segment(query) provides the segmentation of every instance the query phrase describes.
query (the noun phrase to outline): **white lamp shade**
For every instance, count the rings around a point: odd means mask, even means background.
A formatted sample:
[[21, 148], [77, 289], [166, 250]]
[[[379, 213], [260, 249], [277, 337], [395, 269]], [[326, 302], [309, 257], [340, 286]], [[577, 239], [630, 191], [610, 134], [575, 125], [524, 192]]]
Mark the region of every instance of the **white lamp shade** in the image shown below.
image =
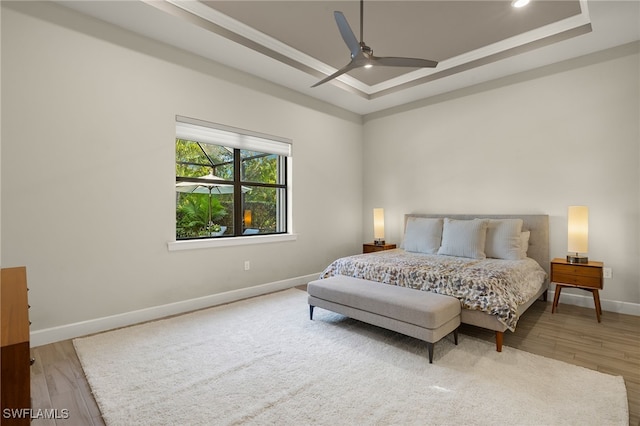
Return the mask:
[[374, 240], [384, 240], [384, 208], [374, 208], [373, 211], [374, 235]]
[[570, 206], [568, 209], [568, 252], [575, 253], [587, 253], [588, 249], [588, 207], [584, 206]]

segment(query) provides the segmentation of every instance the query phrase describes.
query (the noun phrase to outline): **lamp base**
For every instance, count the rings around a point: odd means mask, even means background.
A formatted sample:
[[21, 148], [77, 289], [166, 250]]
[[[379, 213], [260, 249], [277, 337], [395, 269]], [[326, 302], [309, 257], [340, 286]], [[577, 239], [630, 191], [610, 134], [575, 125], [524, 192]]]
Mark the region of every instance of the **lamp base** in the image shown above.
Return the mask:
[[576, 253], [576, 254], [566, 256], [567, 262], [571, 263], [575, 263], [584, 264], [588, 263], [588, 258], [587, 256], [583, 256]]
[[385, 244], [385, 240], [383, 239], [375, 239], [374, 241], [374, 245], [379, 246], [384, 246]]

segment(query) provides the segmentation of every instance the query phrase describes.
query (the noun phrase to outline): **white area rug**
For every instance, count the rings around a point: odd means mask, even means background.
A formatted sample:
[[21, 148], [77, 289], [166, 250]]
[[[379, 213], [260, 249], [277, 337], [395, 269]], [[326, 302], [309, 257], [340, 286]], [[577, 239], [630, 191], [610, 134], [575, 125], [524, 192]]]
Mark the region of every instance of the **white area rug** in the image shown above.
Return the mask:
[[426, 346], [423, 342], [374, 327], [316, 308], [313, 321], [309, 320], [306, 293], [293, 289], [168, 319], [74, 340], [74, 345], [107, 425], [197, 425], [252, 424], [302, 425], [307, 424], [346, 425], [386, 424], [455, 425], [628, 425], [627, 397], [623, 379], [506, 347], [498, 354], [492, 344], [462, 335], [456, 347], [450, 335], [435, 345], [434, 363], [429, 365]]

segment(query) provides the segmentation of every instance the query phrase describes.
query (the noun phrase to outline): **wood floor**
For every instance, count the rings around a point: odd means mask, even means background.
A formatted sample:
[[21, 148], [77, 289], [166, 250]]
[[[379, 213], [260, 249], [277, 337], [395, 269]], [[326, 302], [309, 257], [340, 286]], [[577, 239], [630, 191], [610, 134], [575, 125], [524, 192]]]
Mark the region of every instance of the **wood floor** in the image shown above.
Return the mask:
[[[604, 312], [601, 323], [597, 323], [594, 310], [560, 303], [557, 313], [551, 314], [551, 304], [540, 301], [534, 304], [520, 320], [516, 333], [505, 332], [504, 345], [610, 374], [623, 376], [626, 384], [630, 413], [629, 425], [640, 426], [640, 317]], [[105, 424], [88, 385], [71, 341], [67, 340], [34, 348], [31, 355], [37, 360], [32, 368], [31, 386], [33, 409], [68, 409], [69, 418], [56, 420], [35, 419], [32, 424], [36, 426], [45, 425], [84, 426]], [[462, 325], [461, 333], [494, 342], [494, 333], [474, 327]]]

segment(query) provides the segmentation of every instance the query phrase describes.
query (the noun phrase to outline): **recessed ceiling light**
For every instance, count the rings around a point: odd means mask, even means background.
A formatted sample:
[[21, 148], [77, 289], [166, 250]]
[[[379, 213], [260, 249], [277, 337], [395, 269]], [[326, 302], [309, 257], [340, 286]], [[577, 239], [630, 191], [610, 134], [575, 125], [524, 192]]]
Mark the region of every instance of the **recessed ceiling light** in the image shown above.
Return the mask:
[[529, 5], [530, 0], [513, 0], [511, 4], [512, 4], [512, 7], [516, 8], [520, 8], [526, 6], [528, 3]]
[[368, 64], [364, 65], [364, 68], [371, 68], [374, 66], [371, 64]]

